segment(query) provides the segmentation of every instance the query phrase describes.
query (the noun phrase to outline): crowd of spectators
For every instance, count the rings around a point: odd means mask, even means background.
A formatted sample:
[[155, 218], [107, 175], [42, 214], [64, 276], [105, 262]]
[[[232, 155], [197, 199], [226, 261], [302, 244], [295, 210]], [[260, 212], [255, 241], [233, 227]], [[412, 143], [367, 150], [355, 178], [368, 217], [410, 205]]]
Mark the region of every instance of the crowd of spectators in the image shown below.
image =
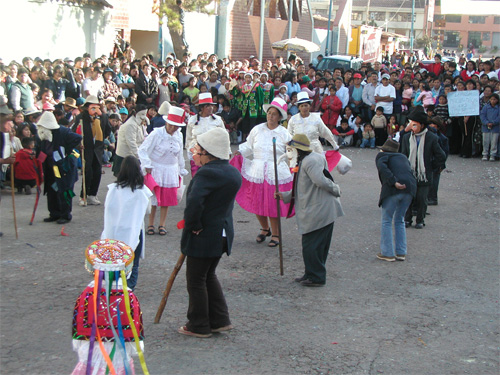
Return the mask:
[[[311, 111], [320, 112], [322, 120], [332, 132], [341, 147], [371, 148], [383, 144], [388, 137], [398, 141], [407, 124], [407, 113], [415, 106], [423, 106], [430, 118], [440, 117], [438, 132], [447, 137], [451, 154], [458, 154], [463, 157], [482, 156], [484, 160], [498, 160], [499, 106], [498, 101], [500, 65], [500, 56], [490, 60], [468, 60], [462, 55], [457, 62], [449, 61], [442, 62], [439, 54], [435, 55], [433, 64], [425, 64], [414, 58], [391, 58], [385, 62], [363, 63], [359, 71], [336, 69], [320, 71], [312, 64], [307, 65], [298, 57], [292, 54], [286, 61], [281, 57], [261, 62], [253, 56], [239, 61], [207, 53], [192, 56], [187, 52], [179, 59], [173, 54], [167, 55], [165, 61], [155, 62], [151, 54], [136, 58], [134, 50], [130, 48], [118, 56], [102, 56], [93, 60], [88, 53], [74, 59], [69, 58], [52, 60], [26, 57], [20, 62], [0, 63], [0, 113], [13, 113], [14, 125], [11, 131], [12, 146], [15, 152], [30, 144], [22, 139], [35, 137], [37, 132], [36, 122], [44, 111], [52, 111], [60, 125], [74, 128], [87, 96], [95, 96], [100, 100], [102, 112], [109, 120], [112, 131], [105, 141], [104, 165], [110, 166], [120, 125], [141, 110], [146, 110], [149, 124], [145, 130], [145, 136], [155, 128], [164, 125], [163, 115], [167, 115], [170, 104], [182, 107], [185, 111], [187, 123], [189, 117], [197, 114], [199, 93], [210, 92], [216, 105], [214, 112], [222, 117], [233, 143], [242, 142], [253, 126], [266, 120], [261, 105], [269, 103], [278, 95], [288, 103], [288, 118], [298, 113], [296, 102], [298, 92], [306, 92], [312, 101]], [[448, 110], [447, 95], [452, 91], [476, 90], [480, 93], [480, 112], [477, 116], [451, 117]]]

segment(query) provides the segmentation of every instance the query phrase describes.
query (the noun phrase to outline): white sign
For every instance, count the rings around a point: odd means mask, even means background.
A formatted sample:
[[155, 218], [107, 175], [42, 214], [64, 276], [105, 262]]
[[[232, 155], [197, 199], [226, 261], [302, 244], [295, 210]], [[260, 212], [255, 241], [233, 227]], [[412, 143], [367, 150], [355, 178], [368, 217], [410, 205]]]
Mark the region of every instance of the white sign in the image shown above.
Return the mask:
[[449, 109], [449, 113], [450, 117], [469, 116], [475, 116], [479, 115], [479, 90], [472, 90], [470, 91], [462, 91], [450, 92], [447, 96]]

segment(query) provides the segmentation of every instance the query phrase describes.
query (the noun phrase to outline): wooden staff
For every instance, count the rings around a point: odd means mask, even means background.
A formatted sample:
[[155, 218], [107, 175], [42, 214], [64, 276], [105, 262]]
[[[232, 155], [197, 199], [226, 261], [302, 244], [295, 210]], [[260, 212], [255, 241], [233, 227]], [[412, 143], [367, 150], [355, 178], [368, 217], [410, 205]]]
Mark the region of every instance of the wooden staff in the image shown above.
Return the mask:
[[171, 290], [175, 279], [182, 266], [186, 256], [182, 253], [179, 257], [177, 262], [172, 272], [168, 281], [159, 307], [156, 314], [154, 321], [155, 324], [159, 324], [161, 316], [164, 310]]
[[[284, 275], [283, 262], [282, 238], [281, 221], [280, 196], [279, 198], [279, 194], [276, 199], [277, 205], [278, 230], [279, 232], [279, 246], [280, 268], [280, 275], [282, 276]], [[273, 151], [274, 163], [275, 181], [276, 193], [279, 193], [278, 166], [277, 160], [276, 141], [276, 137], [273, 137]]]
[[84, 126], [83, 121], [81, 121], [82, 145], [81, 153], [82, 165], [82, 181], [83, 199], [86, 205], [87, 202], [86, 189], [85, 167], [85, 163], [84, 146]]
[[[11, 191], [12, 199], [13, 211], [14, 225], [15, 229], [16, 239], [18, 239], [18, 231], [16, 214], [15, 201], [15, 197], [14, 176], [14, 164], [11, 164], [10, 180], [11, 182]], [[14, 155], [14, 151], [12, 145], [11, 148], [11, 155]], [[10, 142], [10, 137], [9, 140]]]

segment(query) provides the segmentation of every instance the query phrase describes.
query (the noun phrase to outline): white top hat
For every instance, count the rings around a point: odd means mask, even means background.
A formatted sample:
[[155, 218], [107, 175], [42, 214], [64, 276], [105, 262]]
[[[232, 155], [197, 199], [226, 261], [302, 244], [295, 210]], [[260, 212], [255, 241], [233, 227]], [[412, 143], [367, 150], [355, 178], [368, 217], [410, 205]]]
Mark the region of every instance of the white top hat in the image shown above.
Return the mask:
[[280, 113], [282, 117], [281, 119], [283, 120], [287, 118], [287, 105], [285, 101], [281, 98], [276, 96], [270, 104], [264, 104], [263, 106], [263, 110], [267, 113], [268, 109], [272, 107], [276, 108]]
[[303, 103], [309, 103], [312, 101], [309, 97], [307, 92], [304, 92], [302, 91], [297, 93], [297, 100], [296, 105], [298, 106]]
[[35, 125], [40, 126], [41, 126], [49, 130], [59, 129], [60, 127], [55, 117], [51, 111], [45, 111], [41, 116], [37, 124]]
[[199, 94], [199, 98], [198, 105], [211, 104], [213, 105], [217, 103], [213, 103], [211, 93], [207, 93], [209, 92], [205, 93], [201, 93]]
[[230, 140], [228, 132], [224, 129], [218, 127], [210, 130], [198, 136], [197, 139], [198, 144], [209, 153], [214, 156], [222, 160], [229, 160], [231, 152], [230, 145]]
[[171, 106], [169, 111], [168, 116], [163, 116], [163, 118], [167, 123], [175, 126], [182, 127], [186, 125], [184, 121], [186, 116], [184, 109], [183, 109], [179, 107]]

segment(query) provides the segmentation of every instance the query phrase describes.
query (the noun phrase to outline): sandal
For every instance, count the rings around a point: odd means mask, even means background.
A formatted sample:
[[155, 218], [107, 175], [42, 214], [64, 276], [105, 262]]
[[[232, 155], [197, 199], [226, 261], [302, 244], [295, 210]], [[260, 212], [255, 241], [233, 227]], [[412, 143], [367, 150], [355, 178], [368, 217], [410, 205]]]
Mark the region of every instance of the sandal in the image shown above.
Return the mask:
[[167, 232], [164, 226], [160, 226], [159, 225], [158, 230], [159, 235], [163, 236], [167, 234]]
[[155, 233], [154, 227], [155, 226], [152, 225], [148, 226], [147, 230], [146, 234], [147, 232], [147, 235], [154, 235]]
[[211, 333], [205, 334], [196, 333], [188, 330], [186, 326], [183, 326], [178, 329], [178, 333], [189, 336], [201, 338], [208, 338], [212, 336], [212, 334]]
[[[269, 242], [268, 247], [277, 247], [279, 245], [279, 241], [273, 240], [273, 239]], [[278, 238], [279, 240], [279, 236], [277, 235], [272, 235], [272, 238]]]
[[266, 229], [262, 229], [261, 227], [261, 232], [266, 232], [266, 234], [262, 234], [262, 233], [257, 236], [256, 241], [258, 243], [263, 243], [267, 236], [268, 237], [272, 235], [270, 228]]

